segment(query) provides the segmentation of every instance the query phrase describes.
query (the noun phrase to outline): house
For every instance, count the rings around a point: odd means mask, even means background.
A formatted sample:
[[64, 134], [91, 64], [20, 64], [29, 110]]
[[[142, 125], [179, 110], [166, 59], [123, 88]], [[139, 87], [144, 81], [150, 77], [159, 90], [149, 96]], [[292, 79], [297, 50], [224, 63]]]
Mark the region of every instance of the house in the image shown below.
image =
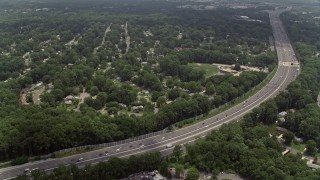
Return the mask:
[[120, 103], [119, 102], [119, 106], [123, 108], [127, 108], [127, 105]]
[[286, 133], [287, 131], [287, 129], [280, 127], [277, 126], [276, 128], [278, 132], [282, 133]]
[[304, 139], [303, 138], [299, 138], [295, 136], [295, 138], [294, 136], [295, 140], [299, 142], [299, 143], [303, 143], [304, 141]]
[[134, 106], [133, 105], [132, 110], [137, 112], [138, 111], [142, 110], [144, 107], [142, 106]]
[[156, 169], [155, 171], [149, 172], [142, 172], [130, 175], [128, 178], [130, 180], [167, 180], [167, 178], [163, 177]]
[[287, 149], [281, 153], [283, 154], [281, 155], [287, 155], [287, 154], [291, 152], [289, 151], [291, 150]]
[[172, 101], [167, 101], [166, 104], [168, 104], [172, 103]]
[[34, 86], [38, 87], [42, 85], [44, 83], [40, 82], [38, 83]]
[[279, 117], [283, 117], [287, 115], [287, 112], [283, 111], [278, 114]]
[[155, 42], [155, 46], [159, 45], [160, 44], [160, 40], [156, 40]]
[[233, 74], [238, 73], [238, 71], [230, 69], [220, 69], [220, 72], [226, 74]]
[[286, 120], [286, 119], [282, 117], [280, 118], [279, 119], [280, 122], [285, 122]]
[[69, 95], [65, 97], [65, 100], [73, 100], [74, 98], [74, 96], [73, 95]]
[[307, 163], [307, 165], [310, 169], [315, 170], [319, 169], [320, 167], [319, 165], [311, 163]]
[[72, 100], [65, 100], [65, 104], [67, 105], [71, 105], [72, 104]]
[[74, 100], [74, 96], [72, 95], [68, 95], [68, 96], [64, 98], [64, 103], [68, 105], [71, 105], [72, 103], [73, 98]]

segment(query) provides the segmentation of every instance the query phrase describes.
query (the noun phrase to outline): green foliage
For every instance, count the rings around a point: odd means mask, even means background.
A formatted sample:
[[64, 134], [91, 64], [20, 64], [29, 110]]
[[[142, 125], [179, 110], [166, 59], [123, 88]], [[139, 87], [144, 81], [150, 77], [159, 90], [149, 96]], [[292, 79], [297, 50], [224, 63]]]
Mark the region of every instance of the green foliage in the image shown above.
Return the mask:
[[182, 149], [181, 145], [178, 145], [174, 147], [172, 155], [178, 158], [180, 158], [180, 156], [182, 155], [182, 151], [181, 147]]
[[260, 125], [252, 127], [248, 127], [244, 124], [231, 124], [220, 127], [222, 128], [217, 132], [213, 132], [203, 140], [198, 140], [195, 145], [187, 146], [187, 154], [185, 158], [186, 162], [196, 167], [202, 171], [219, 172], [228, 170], [232, 170], [248, 178], [257, 179], [257, 178], [270, 179], [302, 178], [313, 177], [313, 173], [300, 158], [299, 156], [294, 155], [282, 156], [281, 152], [283, 151], [281, 144], [276, 139], [269, 136], [270, 131], [267, 126]]
[[176, 89], [170, 89], [168, 92], [167, 96], [169, 100], [174, 100], [178, 98], [180, 94], [181, 91], [179, 89], [175, 88]]
[[315, 141], [311, 140], [308, 140], [306, 144], [306, 154], [308, 155], [315, 156], [317, 152], [317, 148], [316, 145], [317, 145]]
[[166, 177], [170, 178], [171, 177], [171, 173], [170, 173], [168, 168], [169, 168], [168, 162], [166, 161], [162, 161], [159, 168], [159, 173], [165, 176]]
[[295, 136], [293, 132], [289, 131], [287, 131], [287, 132], [283, 134], [283, 137], [285, 141], [285, 144], [290, 145], [294, 139]]
[[12, 160], [10, 164], [13, 166], [18, 165], [24, 164], [28, 162], [29, 160], [27, 156], [23, 156], [16, 158]]
[[238, 63], [236, 63], [234, 67], [234, 70], [239, 71], [241, 70], [240, 64]]
[[92, 86], [90, 90], [90, 94], [93, 96], [97, 95], [99, 91], [98, 87], [96, 86]]
[[198, 180], [200, 176], [200, 174], [198, 170], [195, 168], [193, 167], [189, 169], [188, 170], [186, 179], [189, 180]]
[[32, 103], [33, 101], [32, 96], [33, 98], [32, 94], [27, 94], [26, 99], [27, 104], [28, 103]]
[[215, 94], [215, 97], [213, 101], [213, 104], [217, 107], [225, 103], [232, 101], [237, 97], [248, 91], [253, 87], [259, 84], [266, 76], [266, 74], [261, 72], [243, 72], [238, 77], [230, 75], [216, 76], [211, 77], [206, 80], [206, 93], [209, 94]]

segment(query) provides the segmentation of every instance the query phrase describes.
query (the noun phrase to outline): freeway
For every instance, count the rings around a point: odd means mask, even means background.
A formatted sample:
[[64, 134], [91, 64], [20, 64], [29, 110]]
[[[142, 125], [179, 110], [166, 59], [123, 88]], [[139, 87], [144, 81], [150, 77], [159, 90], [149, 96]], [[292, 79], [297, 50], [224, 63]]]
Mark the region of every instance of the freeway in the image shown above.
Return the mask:
[[95, 164], [102, 161], [106, 161], [111, 157], [116, 157], [125, 158], [130, 156], [153, 151], [158, 151], [165, 155], [169, 154], [175, 145], [190, 143], [199, 137], [203, 137], [212, 131], [218, 128], [225, 123], [241, 119], [246, 114], [267, 100], [274, 97], [286, 88], [297, 76], [300, 70], [300, 66], [283, 25], [279, 18], [280, 14], [288, 9], [278, 9], [269, 12], [271, 25], [273, 32], [278, 59], [278, 67], [274, 76], [268, 84], [255, 94], [243, 102], [215, 116], [193, 125], [170, 132], [136, 141], [130, 142], [84, 153], [62, 158], [42, 160], [21, 165], [0, 169], [0, 179], [11, 179], [19, 175], [24, 173], [25, 169], [31, 170], [36, 168], [44, 170], [48, 172], [51, 171], [60, 164], [68, 165], [74, 163], [81, 167], [88, 164]]

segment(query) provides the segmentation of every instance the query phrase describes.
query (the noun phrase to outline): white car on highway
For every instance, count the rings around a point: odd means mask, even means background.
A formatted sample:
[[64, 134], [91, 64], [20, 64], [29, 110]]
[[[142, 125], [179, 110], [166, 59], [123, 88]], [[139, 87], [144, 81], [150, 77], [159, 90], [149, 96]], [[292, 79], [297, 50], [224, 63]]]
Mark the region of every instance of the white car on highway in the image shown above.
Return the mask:
[[167, 143], [166, 148], [171, 148], [173, 146], [170, 142], [170, 144], [168, 144]]

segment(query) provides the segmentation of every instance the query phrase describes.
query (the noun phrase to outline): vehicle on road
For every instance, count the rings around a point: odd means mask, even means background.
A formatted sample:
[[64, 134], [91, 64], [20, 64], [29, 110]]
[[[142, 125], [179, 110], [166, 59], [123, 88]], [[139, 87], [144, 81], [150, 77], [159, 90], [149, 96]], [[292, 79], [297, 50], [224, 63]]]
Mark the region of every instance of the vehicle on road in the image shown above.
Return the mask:
[[83, 160], [83, 158], [80, 158], [76, 161], [79, 162]]
[[171, 148], [173, 146], [170, 142], [170, 144], [168, 144], [167, 143], [166, 148]]
[[24, 170], [24, 173], [28, 173], [30, 170], [31, 169], [27, 168]]
[[35, 168], [31, 170], [32, 172], [38, 170], [38, 168]]

